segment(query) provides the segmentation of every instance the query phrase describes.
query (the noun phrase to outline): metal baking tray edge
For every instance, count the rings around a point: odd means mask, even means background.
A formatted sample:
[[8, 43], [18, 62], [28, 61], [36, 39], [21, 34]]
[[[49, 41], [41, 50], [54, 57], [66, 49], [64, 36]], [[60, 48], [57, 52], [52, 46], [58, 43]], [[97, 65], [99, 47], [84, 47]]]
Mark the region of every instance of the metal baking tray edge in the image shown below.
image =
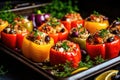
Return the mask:
[[30, 60], [26, 58], [20, 53], [9, 48], [4, 45], [5, 44], [0, 43], [0, 50], [4, 52], [18, 60], [34, 70], [44, 76], [50, 80], [79, 80], [77, 79], [82, 80], [84, 80], [97, 74], [101, 72], [111, 68], [117, 65], [118, 64], [120, 64], [120, 56], [117, 57], [112, 59], [100, 64], [93, 67], [89, 69], [75, 74], [68, 77], [62, 78], [58, 78], [50, 74], [46, 71], [42, 69], [39, 65], [36, 64], [38, 63], [33, 62]]

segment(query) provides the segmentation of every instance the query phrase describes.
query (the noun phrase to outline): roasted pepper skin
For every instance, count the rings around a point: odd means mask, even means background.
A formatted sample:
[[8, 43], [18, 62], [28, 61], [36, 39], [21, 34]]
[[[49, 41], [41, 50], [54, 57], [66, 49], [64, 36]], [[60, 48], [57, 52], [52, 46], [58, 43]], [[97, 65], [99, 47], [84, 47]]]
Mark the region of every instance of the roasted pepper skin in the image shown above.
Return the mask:
[[61, 52], [54, 50], [56, 49], [51, 48], [50, 51], [50, 63], [53, 65], [63, 64], [67, 62], [65, 61], [70, 61], [73, 68], [74, 66], [74, 68], [78, 67], [78, 65], [81, 59], [81, 54], [80, 49], [78, 44], [76, 44], [77, 46], [76, 50], [75, 50], [72, 52]]
[[8, 26], [8, 22], [6, 20], [5, 23], [1, 25], [0, 26], [0, 32], [3, 31], [4, 28]]
[[108, 44], [108, 42], [103, 44], [98, 44], [94, 45], [90, 44], [87, 40], [86, 45], [87, 53], [89, 54], [91, 58], [95, 58], [96, 56], [101, 55], [102, 58], [105, 59], [111, 59], [116, 57], [119, 56], [119, 52], [120, 50], [119, 49], [120, 45], [119, 41], [120, 43], [120, 39], [116, 36], [114, 41], [113, 42], [109, 42]]
[[15, 48], [21, 49], [24, 36], [28, 33], [26, 32], [27, 33], [17, 34], [8, 34], [2, 31], [1, 34], [1, 39], [3, 43], [7, 46], [12, 49], [16, 49]]
[[30, 59], [35, 62], [42, 62], [49, 61], [49, 57], [50, 49], [54, 44], [54, 40], [51, 38], [49, 43], [45, 45], [39, 45], [29, 40], [25, 37], [24, 36], [22, 47], [22, 53], [26, 58]]
[[107, 20], [103, 21], [102, 23], [98, 22], [86, 21], [85, 19], [84, 26], [89, 32], [93, 34], [94, 33], [102, 29], [106, 29], [109, 25], [109, 21]]

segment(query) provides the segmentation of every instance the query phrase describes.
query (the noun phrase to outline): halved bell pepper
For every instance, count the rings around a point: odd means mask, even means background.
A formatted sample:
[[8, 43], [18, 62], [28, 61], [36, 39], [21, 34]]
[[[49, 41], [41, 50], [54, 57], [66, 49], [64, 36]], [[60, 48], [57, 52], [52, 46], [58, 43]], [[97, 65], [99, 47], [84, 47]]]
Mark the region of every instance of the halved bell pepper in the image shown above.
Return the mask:
[[94, 33], [100, 30], [105, 29], [109, 26], [109, 22], [107, 17], [102, 15], [95, 11], [94, 12], [94, 13], [90, 15], [90, 16], [85, 19], [84, 26], [87, 30], [88, 28], [88, 30], [90, 33]]
[[40, 45], [33, 42], [29, 40], [25, 37], [24, 36], [22, 47], [22, 53], [26, 58], [30, 59], [35, 62], [42, 62], [49, 61], [50, 48], [54, 45], [54, 41], [51, 37], [50, 40], [51, 41], [47, 44]]
[[0, 21], [0, 32], [6, 27], [8, 26], [8, 21], [3, 21], [1, 18]]
[[[55, 43], [60, 40], [64, 40], [67, 39], [68, 35], [68, 31], [60, 21], [55, 21], [51, 22], [53, 21], [49, 21], [43, 24], [39, 27], [38, 26], [38, 30], [46, 33], [51, 37], [53, 38]], [[54, 18], [53, 17], [53, 19], [54, 19]]]
[[[112, 37], [108, 37], [108, 36], [103, 39], [107, 39], [105, 40], [107, 41], [103, 40], [105, 41], [104, 43], [102, 38], [98, 37], [93, 37], [95, 41], [96, 42], [98, 43], [91, 43], [92, 42], [93, 42], [92, 38], [90, 43], [90, 41], [90, 38], [87, 39], [86, 44], [86, 49], [91, 58], [95, 58], [97, 56], [102, 55], [100, 56], [104, 59], [111, 59], [116, 57], [120, 55], [119, 54], [120, 49], [119, 51], [120, 43], [119, 44], [120, 40], [119, 37], [113, 34], [108, 33], [111, 35], [108, 35]], [[100, 33], [101, 36], [106, 35], [108, 34], [106, 32], [104, 35], [103, 31], [101, 35]]]
[[[63, 42], [58, 42], [50, 49], [50, 63], [53, 65], [64, 64], [68, 61], [69, 62], [71, 62], [71, 66], [75, 68], [78, 67], [79, 62], [81, 61], [81, 56], [82, 58], [80, 48], [78, 44], [74, 43], [69, 41], [69, 43], [67, 45], [66, 40], [61, 41]], [[56, 44], [58, 43], [58, 45]], [[61, 43], [61, 47], [60, 45]], [[67, 51], [68, 50], [70, 51]]]

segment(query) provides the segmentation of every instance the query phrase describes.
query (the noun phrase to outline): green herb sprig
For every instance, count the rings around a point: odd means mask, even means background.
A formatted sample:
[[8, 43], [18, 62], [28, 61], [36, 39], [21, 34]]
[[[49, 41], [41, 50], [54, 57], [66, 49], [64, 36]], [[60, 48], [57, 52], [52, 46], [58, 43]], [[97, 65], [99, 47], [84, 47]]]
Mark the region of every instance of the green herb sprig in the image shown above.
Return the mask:
[[69, 45], [68, 47], [67, 42], [63, 42], [61, 46], [66, 50], [67, 50], [69, 49]]
[[120, 18], [118, 17], [117, 18], [117, 19], [120, 23]]
[[10, 23], [12, 23], [14, 19], [17, 15], [14, 15], [16, 14], [11, 11], [10, 10], [12, 6], [9, 4], [11, 2], [6, 2], [4, 6], [0, 11], [0, 18], [9, 22]]
[[5, 70], [5, 69], [3, 65], [1, 65], [0, 68], [0, 76], [4, 75], [9, 71]]
[[100, 15], [99, 12], [95, 11], [93, 11], [93, 13], [94, 15], [99, 16]]
[[104, 37], [109, 33], [108, 30], [104, 29], [100, 30], [99, 36], [103, 38]]
[[57, 0], [51, 0], [53, 1], [49, 4], [41, 8], [40, 10], [45, 13], [50, 13], [52, 16], [57, 18], [60, 19], [66, 14], [70, 12], [73, 12], [76, 11], [74, 12], [79, 11], [78, 6], [76, 5], [71, 4], [74, 2], [71, 0], [64, 1], [60, 0], [59, 1]]

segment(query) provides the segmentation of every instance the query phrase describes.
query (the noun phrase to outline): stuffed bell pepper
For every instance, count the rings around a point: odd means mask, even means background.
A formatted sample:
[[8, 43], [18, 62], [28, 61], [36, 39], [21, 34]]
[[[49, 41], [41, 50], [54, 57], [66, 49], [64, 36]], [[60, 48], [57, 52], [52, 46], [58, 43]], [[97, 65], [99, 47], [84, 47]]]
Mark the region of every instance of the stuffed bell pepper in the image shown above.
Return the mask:
[[21, 27], [21, 26], [15, 23], [13, 24], [9, 24], [1, 33], [1, 39], [3, 43], [4, 44], [10, 48], [15, 50], [16, 49], [21, 49], [22, 43], [24, 37], [28, 32], [26, 28], [25, 27]]
[[106, 29], [109, 25], [109, 22], [107, 17], [102, 15], [95, 11], [94, 10], [93, 14], [92, 14], [88, 17], [85, 19], [84, 28], [85, 26], [86, 30], [87, 28], [90, 33], [94, 33], [102, 29]]
[[79, 25], [85, 26], [84, 25], [84, 21], [79, 13], [75, 12], [71, 12], [73, 13], [67, 13], [61, 20], [61, 21], [68, 30], [68, 31], [72, 30], [70, 29]]
[[3, 21], [5, 20], [0, 19], [0, 32], [3, 31], [4, 28], [8, 26], [8, 21]]
[[35, 62], [42, 62], [49, 61], [49, 57], [50, 49], [54, 44], [54, 42], [53, 38], [52, 38], [47, 34], [43, 32], [40, 32], [39, 30], [35, 30], [33, 31], [24, 37], [23, 41], [22, 50], [23, 55], [27, 58], [30, 59]]
[[120, 20], [118, 19], [119, 20], [114, 20], [108, 28], [111, 33], [114, 34], [120, 38]]
[[90, 35], [87, 40], [86, 44], [86, 48], [87, 52], [90, 56], [91, 58], [95, 58], [96, 56], [100, 56], [104, 59], [111, 59], [116, 57], [120, 55], [119, 54], [120, 49], [119, 51], [120, 45], [119, 44], [120, 38], [119, 40], [118, 36], [115, 35], [110, 33], [110, 31], [105, 29], [103, 29], [99, 31], [94, 34]]
[[120, 21], [118, 20], [114, 20], [108, 28], [110, 31], [112, 33], [120, 37]]
[[21, 27], [24, 26], [27, 30], [29, 32], [33, 31], [34, 26], [33, 28], [33, 22], [24, 17], [16, 17], [14, 20], [14, 22], [21, 26]]
[[55, 44], [50, 50], [50, 63], [53, 65], [63, 64], [67, 62], [67, 61], [70, 62], [71, 62], [71, 66], [76, 68], [81, 60], [81, 52], [78, 44], [72, 42], [67, 40], [62, 40], [64, 41], [60, 41]]
[[38, 26], [38, 30], [39, 30], [46, 33], [51, 37], [53, 38], [55, 43], [60, 40], [62, 40], [67, 39], [68, 33], [68, 31], [60, 21], [55, 18], [50, 18], [47, 22], [43, 24], [39, 27]]
[[86, 50], [86, 40], [90, 34], [85, 27], [79, 25], [78, 27], [75, 27], [71, 29], [69, 34], [68, 37], [69, 40], [74, 42], [80, 45], [80, 48]]

